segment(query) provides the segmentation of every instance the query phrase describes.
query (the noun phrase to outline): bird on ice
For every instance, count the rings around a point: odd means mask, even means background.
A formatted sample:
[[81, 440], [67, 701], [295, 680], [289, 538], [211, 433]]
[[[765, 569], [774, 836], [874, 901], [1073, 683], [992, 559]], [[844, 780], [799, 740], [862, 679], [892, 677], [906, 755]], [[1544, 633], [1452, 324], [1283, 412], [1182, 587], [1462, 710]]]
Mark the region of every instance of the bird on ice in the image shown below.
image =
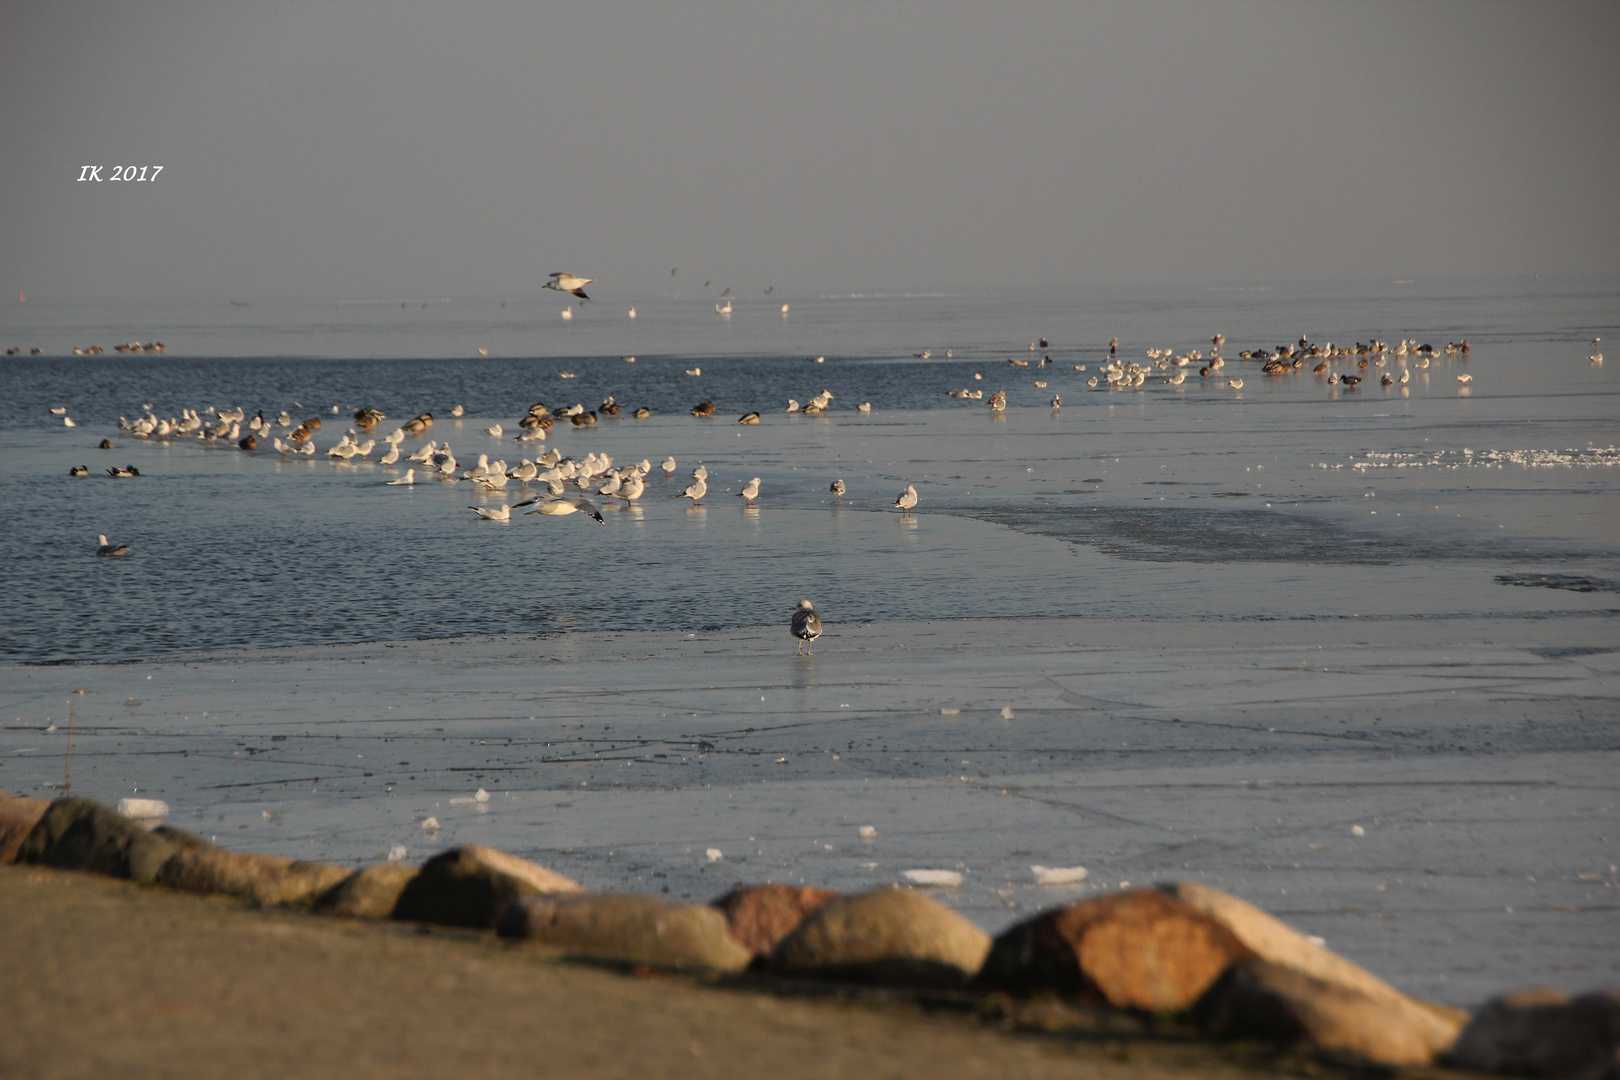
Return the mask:
[[544, 284], [543, 288], [569, 293], [586, 300], [590, 299], [584, 291], [584, 286], [593, 282], [596, 279], [581, 278], [566, 272], [555, 272], [548, 276], [554, 279]]
[[918, 495], [914, 485], [908, 484], [905, 490], [898, 496], [893, 505], [907, 513], [918, 504]]
[[750, 506], [758, 496], [760, 491], [761, 478], [755, 477], [746, 483], [737, 496], [743, 498]]
[[702, 478], [697, 478], [679, 496], [691, 499], [694, 506], [698, 505], [707, 492], [706, 480]]
[[509, 521], [510, 515], [510, 506], [503, 504], [497, 508], [474, 506], [467, 507], [483, 520], [498, 521], [502, 522]]
[[386, 482], [387, 486], [405, 486], [414, 485], [414, 468], [408, 468], [407, 472], [404, 476], [397, 479]]
[[830, 485], [829, 490], [835, 497], [835, 501], [839, 499], [846, 493], [847, 489], [845, 482], [840, 478], [833, 481]]
[[124, 556], [130, 554], [132, 548], [127, 544], [111, 544], [105, 535], [101, 533], [98, 537], [98, 547], [96, 552], [97, 556]]
[[558, 498], [545, 500], [534, 509], [526, 512], [528, 514], [540, 514], [546, 516], [564, 516], [579, 512], [584, 512], [605, 526], [605, 521], [594, 504], [586, 498]]
[[793, 611], [790, 627], [792, 634], [800, 640], [799, 654], [803, 656], [805, 646], [821, 635], [822, 629], [820, 616], [814, 609], [811, 601], [806, 599], [800, 601]]

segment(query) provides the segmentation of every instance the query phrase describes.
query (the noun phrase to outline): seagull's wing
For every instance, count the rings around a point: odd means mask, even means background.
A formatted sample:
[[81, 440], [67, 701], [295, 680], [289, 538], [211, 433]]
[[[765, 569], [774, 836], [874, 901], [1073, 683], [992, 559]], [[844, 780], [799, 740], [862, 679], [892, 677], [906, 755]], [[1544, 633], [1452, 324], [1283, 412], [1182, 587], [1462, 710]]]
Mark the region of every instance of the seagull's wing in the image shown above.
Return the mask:
[[572, 294], [583, 299], [588, 300], [590, 299], [583, 289], [584, 288], [577, 288], [572, 290]]
[[592, 517], [599, 523], [605, 525], [605, 521], [596, 506], [587, 498], [576, 498], [569, 500], [577, 509], [588, 514]]

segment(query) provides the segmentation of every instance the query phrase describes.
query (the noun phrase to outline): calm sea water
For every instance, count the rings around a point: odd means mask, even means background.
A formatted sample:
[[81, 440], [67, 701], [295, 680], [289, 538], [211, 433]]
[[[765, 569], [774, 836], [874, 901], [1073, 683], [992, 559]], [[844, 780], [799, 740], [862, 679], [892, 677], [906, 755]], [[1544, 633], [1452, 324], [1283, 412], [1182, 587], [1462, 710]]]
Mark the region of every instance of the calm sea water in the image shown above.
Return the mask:
[[[1620, 406], [1614, 371], [1588, 361], [1594, 336], [1620, 341], [1620, 280], [1428, 281], [1228, 288], [1185, 286], [1002, 294], [736, 298], [729, 318], [715, 313], [713, 295], [614, 298], [607, 290], [563, 320], [561, 299], [507, 298], [127, 306], [10, 303], [0, 322], [0, 344], [25, 352], [0, 361], [0, 568], [0, 658], [28, 662], [145, 656], [181, 650], [523, 632], [775, 624], [804, 595], [836, 621], [1064, 615], [1229, 621], [1611, 612], [1620, 607]], [[481, 522], [466, 508], [526, 497], [478, 495], [466, 483], [385, 487], [401, 471], [183, 441], [144, 442], [116, 429], [120, 416], [233, 407], [325, 417], [318, 446], [333, 444], [358, 406], [378, 407], [394, 421], [429, 410], [461, 461], [532, 455], [510, 432], [530, 403], [595, 405], [611, 393], [627, 411], [589, 431], [555, 428], [550, 443], [571, 456], [608, 452], [619, 463], [675, 455], [681, 469], [599, 526], [582, 516]], [[1300, 338], [1321, 342], [1470, 340], [1467, 359], [1437, 360], [1403, 387], [1340, 390], [1308, 372], [1268, 379], [1236, 353]], [[1226, 334], [1224, 377], [1168, 386], [1157, 372], [1137, 391], [1088, 390], [1114, 335], [1122, 357], [1143, 362], [1146, 348], [1209, 351], [1213, 332]], [[965, 387], [1009, 394], [1005, 419], [946, 392]], [[711, 491], [700, 508], [676, 497], [696, 463], [709, 466]], [[782, 411], [827, 389], [834, 407], [818, 419]], [[134, 546], [129, 559], [96, 559], [97, 533]], [[890, 504], [908, 482], [922, 495], [917, 514], [902, 517]], [[164, 341], [165, 354], [115, 355], [116, 342]], [[734, 494], [750, 476], [763, 478], [763, 495], [752, 508]], [[110, 479], [105, 468], [132, 464], [140, 479]], [[700, 400], [718, 405], [710, 421], [686, 414]], [[826, 489], [836, 476], [851, 490], [836, 503]], [[757, 428], [735, 424], [750, 409], [765, 416]]]

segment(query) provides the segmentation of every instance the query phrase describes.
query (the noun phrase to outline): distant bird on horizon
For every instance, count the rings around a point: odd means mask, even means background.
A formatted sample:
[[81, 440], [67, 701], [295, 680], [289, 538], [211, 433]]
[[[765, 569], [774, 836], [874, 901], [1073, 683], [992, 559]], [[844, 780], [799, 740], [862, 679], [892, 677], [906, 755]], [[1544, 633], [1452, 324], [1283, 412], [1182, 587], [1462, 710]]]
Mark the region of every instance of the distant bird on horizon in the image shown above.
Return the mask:
[[581, 278], [567, 272], [555, 272], [549, 275], [553, 280], [546, 283], [541, 287], [561, 292], [566, 292], [585, 300], [590, 300], [583, 287], [597, 279]]
[[804, 599], [794, 608], [790, 625], [792, 634], [800, 640], [799, 655], [804, 655], [805, 646], [821, 635], [822, 630], [821, 619], [810, 600]]

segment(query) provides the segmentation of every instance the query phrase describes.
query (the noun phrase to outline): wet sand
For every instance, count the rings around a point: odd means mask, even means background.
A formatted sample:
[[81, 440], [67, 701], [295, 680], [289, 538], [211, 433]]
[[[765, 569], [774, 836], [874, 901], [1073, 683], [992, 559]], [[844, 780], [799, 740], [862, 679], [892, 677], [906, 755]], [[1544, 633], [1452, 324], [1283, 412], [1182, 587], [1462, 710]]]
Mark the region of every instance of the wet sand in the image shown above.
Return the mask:
[[[64, 778], [69, 705], [74, 708], [73, 792], [110, 802], [131, 794], [168, 800], [173, 823], [233, 848], [358, 865], [396, 855], [414, 863], [457, 842], [485, 842], [550, 866], [594, 889], [626, 888], [706, 902], [740, 882], [800, 881], [853, 892], [899, 881], [907, 869], [957, 869], [965, 882], [933, 894], [994, 933], [1040, 909], [1111, 889], [1175, 878], [1204, 881], [1256, 903], [1409, 992], [1463, 1006], [1526, 983], [1577, 991], [1620, 982], [1620, 895], [1616, 872], [1616, 673], [1620, 660], [1612, 617], [1574, 614], [1559, 618], [1220, 621], [972, 620], [830, 626], [810, 658], [795, 657], [786, 625], [711, 632], [573, 634], [234, 652], [129, 663], [15, 667], [7, 671], [0, 788], [50, 798]], [[1034, 884], [1031, 865], [1088, 867], [1087, 881], [1062, 888]]]

